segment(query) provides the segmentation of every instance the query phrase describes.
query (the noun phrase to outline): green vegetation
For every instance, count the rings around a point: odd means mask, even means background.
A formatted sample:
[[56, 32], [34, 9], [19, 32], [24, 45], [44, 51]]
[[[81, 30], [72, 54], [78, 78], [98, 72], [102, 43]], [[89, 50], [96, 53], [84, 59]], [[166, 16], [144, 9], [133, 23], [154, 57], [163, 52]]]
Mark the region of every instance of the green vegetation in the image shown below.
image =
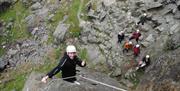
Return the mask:
[[143, 76], [144, 72], [143, 70], [139, 70], [135, 72], [134, 73], [132, 73], [136, 75], [127, 79], [132, 82], [134, 85], [131, 89], [135, 89], [139, 83], [142, 76]]
[[[7, 72], [1, 74], [0, 77], [1, 81], [2, 80], [6, 82], [0, 83], [0, 91], [12, 91], [13, 89], [17, 91], [21, 91], [23, 89], [26, 79], [27, 81], [27, 76], [29, 76], [29, 74], [33, 71], [39, 72], [42, 73], [46, 73], [55, 67], [59, 62], [59, 57], [62, 57], [60, 56], [64, 54], [60, 52], [62, 52], [64, 48], [62, 44], [60, 49], [60, 47], [59, 47], [56, 49], [49, 50], [49, 51], [46, 58], [43, 59], [45, 59], [44, 64], [39, 64], [27, 63], [22, 65], [16, 68], [18, 69], [14, 70], [7, 70]], [[55, 76], [59, 77], [62, 76], [60, 75], [62, 74], [59, 74]]]
[[[10, 22], [12, 22], [12, 24], [10, 24], [8, 28], [6, 28], [4, 32], [8, 33], [5, 35], [0, 35], [0, 44], [5, 43], [3, 44], [10, 43], [11, 43], [17, 40], [18, 39], [23, 39], [29, 37], [29, 35], [26, 30], [26, 25], [23, 20], [24, 20], [24, 19], [29, 13], [27, 9], [19, 2], [16, 3], [16, 4], [9, 9], [3, 13], [0, 13], [0, 20], [2, 20], [7, 23]], [[3, 54], [5, 50], [2, 48], [0, 48], [0, 57]]]
[[80, 50], [79, 56], [82, 60], [86, 60], [87, 62], [88, 58], [87, 49], [83, 48], [85, 49]]
[[[27, 63], [22, 65], [18, 67], [14, 70], [7, 70], [7, 71], [0, 74], [0, 78], [2, 82], [0, 82], [0, 91], [13, 91], [11, 90], [21, 91], [27, 78], [32, 71], [46, 73], [49, 71], [58, 64], [59, 60], [58, 60], [65, 50], [63, 50], [65, 46], [63, 45], [59, 45], [62, 46], [57, 48], [49, 51], [47, 57], [43, 59], [45, 59], [44, 64], [39, 64]], [[5, 22], [13, 21], [13, 24], [11, 28], [4, 30], [10, 32], [5, 36], [0, 36], [0, 44], [4, 42], [8, 43], [12, 43], [19, 39], [24, 39], [29, 37], [29, 35], [27, 31], [25, 30], [27, 29], [26, 24], [23, 20], [29, 13], [28, 9], [26, 8], [18, 1], [18, 2], [5, 12], [0, 14], [0, 19], [4, 21]], [[53, 33], [54, 28], [58, 25], [59, 21], [63, 19], [64, 15], [68, 15], [69, 16], [66, 22], [65, 20], [65, 23], [67, 23], [71, 24], [70, 30], [69, 31], [70, 37], [78, 37], [80, 33], [79, 22], [77, 18], [77, 12], [79, 8], [80, 4], [80, 0], [73, 0], [69, 5], [66, 0], [62, 0], [63, 6], [65, 6], [64, 8], [60, 7], [57, 11], [57, 12], [53, 18], [54, 21], [48, 23], [52, 25], [51, 33], [50, 31], [50, 36], [48, 41], [51, 42], [53, 41], [52, 33]], [[84, 49], [80, 51], [80, 57], [83, 59], [87, 59], [87, 53], [86, 49]], [[2, 55], [3, 54], [5, 50], [1, 48], [0, 49], [0, 55]], [[90, 0], [84, 0], [84, 4], [88, 1]], [[54, 4], [53, 0], [50, 2]]]
[[[63, 17], [66, 15], [68, 15], [68, 18], [65, 22], [65, 23], [70, 24], [71, 24], [69, 31], [69, 37], [79, 37], [81, 30], [79, 27], [79, 22], [77, 16], [77, 12], [78, 14], [79, 7], [81, 3], [81, 0], [72, 0], [72, 2], [66, 1], [67, 0], [62, 0], [62, 5], [57, 11], [57, 12], [53, 18], [54, 21], [49, 23], [52, 24], [52, 30], [56, 30], [55, 29], [55, 28], [58, 24], [60, 20], [63, 20]], [[84, 0], [82, 10], [83, 8], [82, 13], [85, 13], [85, 4], [90, 0]], [[51, 31], [51, 32], [52, 33], [54, 31]]]

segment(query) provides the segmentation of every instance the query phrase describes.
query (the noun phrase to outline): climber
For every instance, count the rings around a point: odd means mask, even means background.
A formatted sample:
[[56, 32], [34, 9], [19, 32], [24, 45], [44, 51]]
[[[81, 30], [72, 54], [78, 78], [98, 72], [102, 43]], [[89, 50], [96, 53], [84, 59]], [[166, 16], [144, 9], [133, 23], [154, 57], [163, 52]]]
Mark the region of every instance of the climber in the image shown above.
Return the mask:
[[123, 53], [126, 51], [127, 52], [134, 47], [133, 46], [133, 45], [131, 41], [128, 42], [127, 40], [124, 45]]
[[63, 57], [61, 59], [59, 64], [51, 71], [44, 77], [43, 77], [41, 81], [45, 83], [46, 83], [48, 78], [51, 78], [55, 75], [61, 70], [62, 72], [62, 78], [73, 77], [68, 79], [63, 79], [63, 80], [74, 83], [78, 83], [79, 84], [76, 80], [76, 78], [72, 76], [75, 76], [76, 74], [76, 65], [79, 65], [81, 67], [87, 66], [86, 65], [85, 61], [82, 61], [77, 57], [76, 50], [75, 46], [71, 45], [68, 45], [66, 49], [66, 52], [65, 52]]
[[140, 53], [140, 45], [138, 44], [136, 45], [135, 45], [133, 49], [134, 55], [136, 58]]
[[140, 69], [140, 68], [144, 70], [145, 68], [146, 67], [150, 65], [150, 57], [151, 56], [147, 55], [143, 57], [142, 60], [139, 61], [138, 66], [137, 68], [136, 66], [136, 70]]
[[143, 26], [144, 24], [147, 20], [151, 20], [147, 17], [147, 14], [145, 12], [140, 18], [139, 22], [136, 23], [139, 25], [141, 23]]
[[125, 34], [124, 36], [124, 31], [120, 31], [118, 35], [118, 43], [119, 43], [123, 42], [121, 41], [124, 40]]
[[129, 39], [129, 40], [136, 39], [137, 44], [139, 40], [139, 38], [141, 35], [140, 31], [138, 30], [140, 29], [136, 30], [136, 32], [133, 32], [133, 33]]

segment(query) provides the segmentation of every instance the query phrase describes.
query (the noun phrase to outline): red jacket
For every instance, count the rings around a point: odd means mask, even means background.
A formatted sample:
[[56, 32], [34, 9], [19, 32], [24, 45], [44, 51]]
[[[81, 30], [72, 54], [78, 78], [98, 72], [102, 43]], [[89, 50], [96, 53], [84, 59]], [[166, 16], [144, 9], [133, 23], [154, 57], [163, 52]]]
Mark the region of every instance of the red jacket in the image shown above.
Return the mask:
[[139, 48], [135, 47], [133, 49], [134, 55], [138, 55], [140, 52], [140, 48], [138, 47]]
[[141, 35], [141, 33], [134, 32], [132, 35], [132, 37], [136, 39], [140, 37]]

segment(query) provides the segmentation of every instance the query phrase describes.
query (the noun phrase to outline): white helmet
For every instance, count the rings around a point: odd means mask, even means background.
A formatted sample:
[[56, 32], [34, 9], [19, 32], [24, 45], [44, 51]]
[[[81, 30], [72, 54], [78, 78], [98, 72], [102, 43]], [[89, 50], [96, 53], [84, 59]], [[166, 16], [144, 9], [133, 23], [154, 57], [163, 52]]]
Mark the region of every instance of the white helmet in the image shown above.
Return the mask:
[[124, 32], [125, 31], [120, 31], [119, 34], [123, 34]]
[[136, 32], [139, 32], [141, 30], [137, 29]]
[[149, 58], [151, 56], [147, 55], [146, 54], [146, 58]]
[[132, 44], [131, 40], [130, 42], [129, 40], [129, 44]]
[[76, 49], [74, 45], [68, 45], [66, 49], [66, 52], [76, 52]]
[[136, 46], [137, 48], [141, 46], [139, 45], [138, 43]]
[[147, 14], [145, 13], [142, 15], [147, 16]]

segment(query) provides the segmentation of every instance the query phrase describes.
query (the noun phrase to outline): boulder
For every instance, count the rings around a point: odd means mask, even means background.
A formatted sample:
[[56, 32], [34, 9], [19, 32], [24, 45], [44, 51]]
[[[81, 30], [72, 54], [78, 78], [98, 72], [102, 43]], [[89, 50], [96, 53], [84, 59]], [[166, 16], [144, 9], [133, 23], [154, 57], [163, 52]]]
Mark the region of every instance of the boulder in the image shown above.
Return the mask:
[[32, 27], [37, 23], [35, 23], [37, 18], [35, 18], [37, 17], [33, 14], [30, 15], [25, 18], [25, 22], [26, 21], [28, 27]]
[[2, 58], [0, 58], [0, 71], [3, 71], [5, 68], [7, 64], [7, 62], [5, 60], [4, 62]]
[[115, 1], [117, 0], [102, 0], [105, 6], [109, 6], [117, 2]]
[[171, 27], [169, 32], [170, 34], [174, 34], [180, 31], [180, 24], [176, 23], [178, 24], [175, 24]]
[[[45, 84], [41, 82], [40, 81], [43, 75], [43, 74], [38, 73], [36, 72], [32, 72], [29, 77], [25, 84], [25, 85], [22, 91], [118, 91], [118, 90], [104, 86], [100, 84], [98, 84], [82, 78], [78, 75], [77, 76], [77, 81], [81, 84], [79, 85], [78, 85], [74, 83], [70, 83], [62, 80], [63, 79], [52, 79], [46, 84]], [[84, 70], [80, 70], [82, 71], [78, 74], [83, 74], [84, 76], [84, 77], [95, 80], [95, 81], [99, 81], [107, 84], [112, 85], [116, 87], [120, 87], [120, 84], [116, 81], [114, 79], [110, 78], [106, 75], [102, 73], [94, 72], [86, 69]]]
[[30, 7], [32, 11], [33, 10], [36, 10], [42, 8], [42, 5], [38, 2], [37, 2]]
[[68, 30], [70, 26], [69, 24], [64, 24], [60, 22], [56, 28], [55, 32], [53, 34], [54, 39], [55, 37], [55, 42], [59, 43], [60, 42], [64, 41], [64, 39], [65, 35]]

